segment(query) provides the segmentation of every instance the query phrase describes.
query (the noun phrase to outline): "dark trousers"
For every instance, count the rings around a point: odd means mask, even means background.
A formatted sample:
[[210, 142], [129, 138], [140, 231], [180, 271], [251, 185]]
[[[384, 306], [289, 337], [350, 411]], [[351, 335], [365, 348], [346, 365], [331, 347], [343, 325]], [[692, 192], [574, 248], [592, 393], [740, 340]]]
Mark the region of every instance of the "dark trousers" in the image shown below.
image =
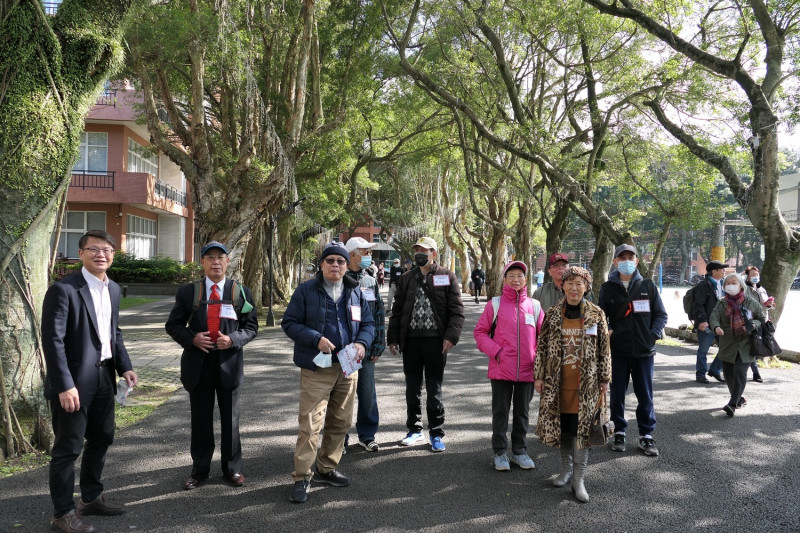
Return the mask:
[[97, 369], [98, 388], [94, 397], [82, 398], [80, 410], [68, 414], [62, 407], [58, 398], [51, 400], [52, 424], [55, 438], [49, 470], [49, 483], [50, 493], [54, 508], [54, 517], [61, 517], [75, 508], [73, 497], [75, 475], [74, 463], [83, 450], [79, 480], [81, 497], [86, 504], [96, 499], [104, 491], [101, 479], [107, 451], [113, 440], [115, 427], [113, 378], [111, 368], [104, 366]]
[[656, 425], [656, 419], [654, 410], [653, 395], [654, 356], [639, 358], [617, 357], [612, 355], [612, 382], [610, 386], [610, 416], [615, 425], [615, 431], [624, 433], [628, 425], [625, 415], [625, 399], [629, 381], [633, 381], [633, 389], [637, 399], [636, 418], [640, 436], [652, 435]]
[[202, 373], [199, 381], [194, 390], [190, 392], [191, 418], [191, 454], [193, 461], [192, 476], [197, 478], [208, 477], [215, 446], [213, 423], [213, 414], [215, 395], [218, 403], [221, 429], [221, 468], [224, 475], [230, 475], [241, 472], [242, 455], [239, 428], [239, 409], [240, 387], [225, 389], [220, 386], [219, 352], [212, 352], [204, 357]]
[[527, 453], [526, 437], [529, 426], [529, 405], [533, 397], [534, 388], [532, 382], [519, 382], [500, 380], [491, 380], [492, 394], [492, 447], [496, 456], [505, 453], [508, 447], [508, 441], [506, 435], [508, 427], [509, 412], [513, 401], [513, 416], [511, 438], [513, 455], [521, 455]]
[[425, 381], [427, 396], [426, 402], [429, 432], [431, 437], [440, 437], [444, 436], [443, 426], [445, 414], [442, 399], [442, 389], [443, 373], [446, 363], [446, 354], [442, 353], [443, 338], [439, 337], [408, 337], [403, 350], [403, 368], [406, 380], [407, 426], [409, 431], [419, 433], [423, 430], [421, 408], [421, 391], [423, 376]]
[[723, 374], [730, 393], [730, 399], [728, 405], [735, 409], [738, 403], [741, 398], [746, 386], [748, 369], [751, 363], [742, 363], [740, 358], [737, 354], [736, 364], [732, 363], [723, 362], [722, 365]]

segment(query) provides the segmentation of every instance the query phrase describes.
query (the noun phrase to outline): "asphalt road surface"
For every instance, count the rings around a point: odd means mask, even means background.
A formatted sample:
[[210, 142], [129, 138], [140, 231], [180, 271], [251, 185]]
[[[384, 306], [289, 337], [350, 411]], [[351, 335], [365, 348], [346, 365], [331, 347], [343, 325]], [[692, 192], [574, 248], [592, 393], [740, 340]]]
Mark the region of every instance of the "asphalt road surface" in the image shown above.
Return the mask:
[[[237, 490], [223, 483], [215, 455], [210, 482], [196, 490], [185, 492], [180, 486], [190, 472], [188, 394], [181, 389], [148, 419], [119, 433], [108, 455], [104, 479], [107, 497], [127, 503], [127, 514], [117, 517], [90, 517], [98, 532], [365, 531], [508, 532], [697, 531], [800, 532], [800, 368], [762, 371], [764, 384], [749, 382], [745, 394], [749, 403], [730, 420], [720, 409], [728, 401], [725, 384], [700, 385], [694, 382], [694, 347], [659, 345], [655, 373], [655, 402], [658, 424], [654, 436], [662, 455], [647, 458], [636, 447], [636, 423], [628, 428], [628, 451], [619, 454], [606, 447], [592, 449], [586, 483], [592, 501], [578, 504], [568, 488], [554, 489], [549, 482], [559, 469], [558, 450], [544, 446], [530, 433], [527, 446], [538, 468], [497, 473], [491, 465], [491, 398], [485, 358], [476, 348], [471, 331], [484, 304], [476, 305], [465, 296], [467, 318], [462, 339], [448, 357], [444, 385], [446, 452], [433, 455], [428, 444], [403, 449], [397, 443], [405, 434], [404, 378], [400, 359], [385, 352], [376, 371], [381, 423], [378, 438], [382, 450], [372, 454], [353, 444], [339, 466], [352, 479], [349, 488], [313, 486], [305, 505], [288, 502], [297, 421], [299, 371], [291, 361], [292, 346], [280, 328], [267, 328], [247, 347], [241, 423], [246, 484]], [[47, 468], [42, 468], [0, 480], [0, 531], [48, 531], [52, 510], [47, 485]], [[177, 355], [179, 348], [161, 333], [170, 302], [160, 302], [124, 318], [129, 349], [139, 361]], [[634, 418], [635, 397], [629, 390], [627, 417]], [[535, 423], [539, 399], [531, 403], [531, 423]]]

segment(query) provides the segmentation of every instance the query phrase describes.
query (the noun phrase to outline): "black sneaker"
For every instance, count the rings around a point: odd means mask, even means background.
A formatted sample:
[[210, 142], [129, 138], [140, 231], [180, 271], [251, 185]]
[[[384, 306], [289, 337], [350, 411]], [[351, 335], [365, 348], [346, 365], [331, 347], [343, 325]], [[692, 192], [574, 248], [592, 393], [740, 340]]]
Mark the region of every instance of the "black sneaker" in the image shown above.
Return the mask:
[[289, 500], [294, 503], [304, 503], [307, 499], [307, 495], [310, 489], [310, 480], [301, 480], [295, 482], [290, 493]]
[[316, 483], [325, 483], [333, 486], [342, 487], [348, 486], [350, 482], [349, 478], [341, 474], [335, 469], [324, 474], [320, 473], [316, 466], [311, 480]]
[[735, 407], [734, 407], [730, 405], [726, 405], [723, 407], [723, 411], [727, 414], [728, 417], [733, 417], [735, 413]]
[[625, 434], [614, 434], [614, 440], [611, 446], [612, 450], [620, 452], [624, 452], [626, 449], [625, 438]]
[[645, 455], [652, 456], [659, 456], [659, 451], [655, 444], [654, 440], [652, 438], [640, 437], [638, 445]]
[[741, 408], [747, 405], [747, 401], [745, 397], [740, 397], [739, 401], [737, 403], [737, 408]]

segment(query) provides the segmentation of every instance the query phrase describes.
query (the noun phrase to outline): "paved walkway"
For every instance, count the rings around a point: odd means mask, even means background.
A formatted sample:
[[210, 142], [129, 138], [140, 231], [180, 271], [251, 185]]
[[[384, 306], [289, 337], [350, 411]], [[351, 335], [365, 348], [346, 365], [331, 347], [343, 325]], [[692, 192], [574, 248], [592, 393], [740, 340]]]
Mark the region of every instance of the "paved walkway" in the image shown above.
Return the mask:
[[[266, 328], [246, 349], [246, 381], [243, 389], [241, 426], [246, 484], [241, 490], [228, 487], [218, 476], [196, 491], [181, 491], [181, 483], [190, 471], [188, 395], [181, 389], [146, 421], [118, 433], [109, 455], [104, 477], [108, 496], [128, 503], [128, 513], [121, 517], [91, 517], [99, 532], [353, 531], [395, 532], [413, 530], [448, 532], [749, 531], [800, 532], [800, 393], [800, 368], [762, 371], [765, 384], [747, 383], [748, 406], [730, 420], [720, 410], [727, 398], [724, 384], [704, 386], [694, 383], [694, 347], [660, 346], [656, 361], [655, 397], [658, 425], [655, 435], [662, 456], [647, 458], [632, 446], [623, 454], [606, 448], [592, 449], [587, 479], [591, 503], [578, 504], [567, 489], [552, 489], [549, 481], [559, 468], [558, 450], [541, 445], [535, 437], [529, 437], [529, 452], [538, 466], [532, 471], [495, 472], [490, 465], [490, 392], [485, 357], [477, 351], [471, 332], [482, 307], [467, 301], [465, 334], [448, 359], [444, 387], [447, 452], [432, 455], [427, 445], [405, 449], [396, 444], [406, 431], [402, 363], [386, 352], [376, 373], [381, 417], [380, 452], [373, 454], [352, 445], [339, 468], [353, 479], [350, 488], [313, 487], [306, 505], [293, 505], [288, 500], [297, 423], [298, 371], [291, 361], [292, 346], [279, 328]], [[162, 330], [171, 302], [163, 301], [123, 312], [123, 330], [141, 380], [177, 380], [179, 349]], [[0, 481], [0, 531], [46, 531], [51, 512], [45, 467]], [[628, 416], [632, 418], [636, 399], [630, 394]], [[538, 409], [538, 396], [531, 404], [532, 422]], [[635, 442], [635, 426], [627, 434]]]

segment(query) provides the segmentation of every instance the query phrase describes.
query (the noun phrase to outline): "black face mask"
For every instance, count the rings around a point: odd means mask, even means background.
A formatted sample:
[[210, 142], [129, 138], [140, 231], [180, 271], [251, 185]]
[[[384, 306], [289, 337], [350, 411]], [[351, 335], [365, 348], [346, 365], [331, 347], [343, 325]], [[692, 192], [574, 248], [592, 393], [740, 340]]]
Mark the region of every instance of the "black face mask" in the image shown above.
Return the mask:
[[414, 257], [414, 258], [416, 265], [422, 267], [426, 265], [429, 261], [429, 257], [427, 253], [416, 253]]

